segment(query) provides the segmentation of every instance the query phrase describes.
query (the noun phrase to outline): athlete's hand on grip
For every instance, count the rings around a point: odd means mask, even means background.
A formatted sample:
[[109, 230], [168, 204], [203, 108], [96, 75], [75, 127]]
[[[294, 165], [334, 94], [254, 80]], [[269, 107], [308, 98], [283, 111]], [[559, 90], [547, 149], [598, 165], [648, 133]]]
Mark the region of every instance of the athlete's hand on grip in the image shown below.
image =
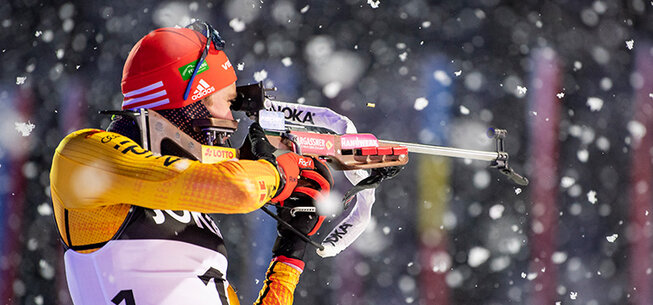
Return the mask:
[[247, 139], [241, 149], [241, 158], [254, 160], [263, 159], [268, 161], [276, 166], [276, 158], [274, 154], [276, 149], [268, 140], [263, 129], [259, 123], [255, 122], [250, 125]]
[[[281, 180], [278, 192], [272, 200], [272, 202], [278, 203], [288, 198], [297, 185], [298, 179], [303, 170], [311, 170], [316, 169], [316, 164], [319, 164], [319, 171], [328, 176], [327, 180], [332, 181], [330, 173], [324, 162], [311, 157], [303, 157], [292, 152], [278, 151], [268, 140], [262, 127], [257, 123], [253, 123], [249, 128], [248, 139], [241, 150], [241, 157], [248, 159], [263, 159], [268, 161], [277, 167]], [[314, 175], [309, 173], [308, 175]]]
[[[306, 169], [301, 171], [298, 185], [293, 191], [288, 199], [279, 202], [280, 209], [286, 216], [285, 220], [290, 223], [301, 232], [310, 236], [316, 233], [324, 220], [324, 216], [319, 216], [313, 217], [313, 214], [318, 215], [315, 213], [308, 213], [308, 219], [298, 221], [301, 215], [291, 213], [288, 215], [287, 211], [291, 211], [296, 207], [316, 207], [316, 203], [324, 199], [329, 193], [333, 185], [333, 179], [329, 169], [324, 161], [317, 159], [312, 159], [317, 163], [314, 163], [314, 170], [310, 170]], [[296, 222], [295, 224], [290, 222]]]
[[321, 160], [311, 157], [307, 157], [301, 156], [292, 152], [285, 152], [277, 151], [275, 154], [277, 155], [276, 160], [278, 170], [282, 181], [279, 190], [275, 196], [271, 201], [275, 203], [280, 203], [289, 197], [293, 192], [297, 186], [300, 176], [311, 180], [318, 184], [321, 190], [323, 189], [328, 193], [330, 187], [333, 183], [333, 179], [325, 162]]
[[[313, 159], [316, 161], [314, 170], [302, 170], [298, 185], [294, 190], [287, 200], [281, 201], [277, 207], [277, 211], [280, 218], [292, 226], [300, 232], [309, 236], [314, 235], [320, 228], [324, 220], [325, 216], [320, 216], [317, 212], [307, 211], [298, 208], [316, 208], [324, 197], [327, 196], [333, 184], [333, 180], [329, 170], [325, 163], [321, 160]], [[302, 260], [305, 252], [306, 242], [285, 226], [278, 223], [277, 229], [278, 231], [278, 237], [273, 248], [274, 257], [284, 256], [290, 258]]]

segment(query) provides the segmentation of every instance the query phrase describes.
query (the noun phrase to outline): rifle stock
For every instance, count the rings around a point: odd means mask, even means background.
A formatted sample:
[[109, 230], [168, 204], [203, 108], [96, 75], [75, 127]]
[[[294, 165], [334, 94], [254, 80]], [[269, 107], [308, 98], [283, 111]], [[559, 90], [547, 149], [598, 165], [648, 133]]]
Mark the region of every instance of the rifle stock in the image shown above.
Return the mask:
[[[326, 135], [327, 139], [324, 139], [324, 147], [317, 148], [313, 147], [309, 147], [309, 149], [296, 142], [305, 141], [310, 141], [310, 139], [317, 139], [312, 143], [319, 142], [325, 135], [301, 132], [290, 132], [291, 135], [301, 134], [294, 143], [288, 136], [274, 135], [268, 135], [267, 137], [271, 144], [279, 149], [298, 151], [297, 146], [302, 155], [317, 157], [326, 160], [335, 170], [346, 170], [367, 169], [387, 167], [404, 166], [409, 162], [408, 151], [405, 147], [396, 145], [386, 144], [380, 142], [378, 147], [373, 146], [353, 148], [342, 147], [343, 136], [356, 136], [364, 134], [336, 135]], [[329, 144], [334, 146], [328, 149]]]

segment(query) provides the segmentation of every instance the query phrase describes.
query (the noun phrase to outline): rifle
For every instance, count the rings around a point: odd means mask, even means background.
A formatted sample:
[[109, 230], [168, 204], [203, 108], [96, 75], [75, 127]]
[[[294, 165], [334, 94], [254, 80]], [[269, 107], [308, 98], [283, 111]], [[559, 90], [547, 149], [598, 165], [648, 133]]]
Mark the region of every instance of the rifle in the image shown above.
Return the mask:
[[[379, 140], [373, 135], [368, 133], [348, 134], [341, 134], [321, 126], [316, 126], [315, 122], [306, 123], [310, 111], [303, 119], [296, 113], [298, 104], [294, 104], [271, 100], [266, 94], [267, 91], [275, 91], [276, 88], [266, 90], [261, 82], [237, 87], [238, 96], [232, 105], [233, 110], [244, 111], [248, 116], [256, 118], [269, 135], [268, 137], [273, 145], [284, 148], [289, 148], [288, 141], [292, 143], [292, 147], [299, 153], [320, 157], [328, 161], [335, 169], [343, 170], [367, 169], [400, 166], [404, 166], [408, 161], [408, 152], [438, 156], [486, 161], [490, 162], [490, 167], [497, 169], [515, 183], [524, 186], [528, 185], [528, 179], [518, 174], [508, 164], [509, 155], [505, 149], [506, 130], [490, 128], [487, 133], [488, 137], [495, 139], [495, 151], [482, 151], [395, 141]], [[311, 106], [304, 106], [303, 109], [315, 109], [318, 113], [337, 114], [328, 108]], [[334, 143], [331, 148], [329, 143]], [[289, 140], [284, 143], [283, 139]]]
[[[260, 82], [237, 87], [237, 97], [231, 107], [235, 114], [240, 114], [238, 121], [213, 118], [198, 119], [191, 123], [195, 131], [205, 133], [212, 145], [205, 145], [198, 142], [153, 110], [141, 109], [137, 111], [102, 111], [100, 113], [132, 117], [139, 126], [142, 146], [155, 154], [180, 156], [206, 163], [213, 163], [225, 160], [236, 160], [240, 157], [237, 148], [241, 147], [248, 132], [250, 124], [256, 121], [262, 126], [271, 144], [279, 149], [292, 150], [299, 154], [317, 157], [327, 161], [332, 168], [344, 171], [348, 178], [355, 186], [346, 193], [342, 200], [345, 210], [356, 194], [362, 194], [357, 201], [365, 203], [365, 208], [370, 209], [374, 201], [373, 192], [363, 195], [362, 191], [376, 188], [383, 181], [393, 177], [409, 162], [408, 152], [438, 156], [487, 161], [516, 184], [524, 186], [529, 183], [528, 179], [516, 173], [508, 164], [509, 155], [505, 150], [504, 140], [508, 132], [502, 129], [488, 129], [488, 136], [495, 139], [496, 151], [481, 151], [394, 141], [380, 140], [370, 133], [346, 133], [354, 127], [350, 120], [328, 108], [275, 101], [265, 94], [274, 89], [266, 89]], [[322, 244], [318, 244], [283, 220], [264, 206], [262, 210], [305, 240], [322, 251], [321, 256], [333, 256], [348, 246], [362, 233], [368, 219], [350, 222], [348, 216], [330, 233]], [[315, 212], [315, 208], [303, 208], [298, 212]], [[359, 170], [370, 170], [371, 174], [361, 174]], [[331, 244], [330, 251], [325, 251], [324, 244]], [[353, 179], [353, 172], [358, 172], [359, 179]]]

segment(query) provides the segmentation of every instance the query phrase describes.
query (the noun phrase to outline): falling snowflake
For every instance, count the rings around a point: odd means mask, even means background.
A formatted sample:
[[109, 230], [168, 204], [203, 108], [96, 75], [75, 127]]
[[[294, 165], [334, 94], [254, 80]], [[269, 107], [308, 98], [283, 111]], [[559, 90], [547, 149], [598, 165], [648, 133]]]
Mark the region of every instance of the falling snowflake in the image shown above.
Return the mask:
[[444, 273], [448, 271], [451, 266], [452, 262], [452, 260], [448, 253], [447, 253], [443, 251], [439, 251], [437, 252], [431, 256], [430, 261], [431, 270], [434, 272], [439, 273]]
[[597, 203], [597, 195], [596, 191], [592, 190], [590, 190], [587, 194], [587, 198], [590, 203], [595, 204]]
[[415, 99], [414, 108], [415, 110], [420, 111], [427, 107], [429, 103], [429, 102], [426, 98], [422, 97]]
[[367, 3], [368, 4], [373, 8], [378, 8], [380, 4], [380, 0], [375, 1], [373, 0], [368, 0]]
[[596, 145], [600, 150], [604, 151], [604, 152], [609, 150], [610, 146], [610, 142], [606, 137], [600, 136], [596, 141]]
[[330, 98], [334, 98], [338, 95], [342, 88], [342, 83], [336, 81], [326, 84], [323, 88], [323, 93], [326, 97]]
[[27, 123], [19, 122], [15, 122], [15, 128], [21, 135], [25, 137], [29, 136], [32, 131], [35, 127], [36, 126], [28, 121]]
[[574, 64], [574, 71], [576, 71], [582, 69], [582, 62], [578, 61], [575, 61]]
[[522, 189], [520, 188], [516, 188], [515, 190], [515, 194], [517, 194], [517, 195], [521, 193], [522, 191]]
[[311, 6], [307, 5], [303, 7], [300, 11], [302, 14], [306, 13], [309, 9], [310, 7]]
[[614, 241], [618, 238], [618, 234], [613, 234], [609, 236], [606, 236], [606, 239], [611, 243], [616, 242]]
[[489, 209], [489, 214], [490, 218], [495, 220], [501, 218], [505, 209], [505, 207], [504, 206], [500, 204], [496, 204]]
[[527, 87], [517, 86], [517, 94], [521, 96], [522, 96], [526, 95], [527, 91]]
[[239, 63], [237, 64], [237, 68], [239, 71], [243, 71], [245, 66], [245, 63]]
[[653, 93], [649, 93], [649, 98], [650, 96], [653, 100]]
[[55, 53], [57, 58], [58, 59], [62, 59], [65, 54], [65, 50], [63, 49], [58, 49], [58, 51], [57, 49]]
[[561, 264], [565, 262], [567, 260], [568, 256], [565, 252], [554, 252], [552, 256], [551, 257], [552, 262], [556, 264]]
[[474, 247], [469, 251], [468, 258], [468, 265], [472, 267], [477, 267], [487, 261], [487, 260], [490, 256], [490, 252], [488, 249], [481, 247]]
[[585, 163], [588, 161], [589, 157], [589, 151], [586, 149], [581, 149], [577, 151], [577, 156], [578, 160], [584, 163]]
[[288, 67], [292, 65], [292, 59], [290, 57], [286, 57], [281, 60], [283, 65], [286, 67]]
[[627, 128], [630, 133], [634, 138], [639, 139], [643, 138], [647, 131], [646, 127], [640, 122], [638, 121], [633, 121], [635, 120], [631, 121], [627, 124]]
[[626, 40], [626, 45], [629, 50], [632, 50], [634, 46], [634, 40], [628, 40], [627, 42]]
[[593, 111], [600, 111], [603, 106], [604, 102], [603, 100], [597, 97], [589, 97], [587, 100], [586, 105], [589, 106], [590, 110]]
[[574, 291], [570, 292], [570, 297], [572, 300], [576, 300], [576, 299], [578, 295], [578, 293], [576, 292], [572, 292]]
[[459, 109], [461, 114], [466, 115], [470, 114], [470, 110], [466, 107], [462, 105], [460, 105]]
[[254, 74], [254, 78], [256, 82], [260, 82], [264, 80], [268, 77], [268, 73], [267, 72], [264, 68], [263, 70], [255, 72]]
[[558, 93], [556, 95], [558, 99], [561, 99], [566, 95], [562, 92]]
[[441, 70], [438, 70], [433, 73], [433, 75], [434, 79], [444, 86], [448, 86], [451, 85], [452, 81], [450, 77], [448, 76], [446, 72]]
[[426, 21], [422, 22], [422, 28], [428, 28], [432, 25], [431, 21]]
[[51, 205], [47, 203], [43, 203], [37, 207], [37, 212], [38, 210], [39, 215], [46, 216], [52, 215], [53, 210], [52, 209]]
[[370, 103], [372, 102], [368, 103], [367, 104], [366, 106], [370, 108], [375, 108], [375, 103]]
[[235, 19], [230, 20], [229, 25], [234, 31], [235, 32], [241, 32], [245, 30], [246, 26], [245, 22], [237, 18], [233, 18]]
[[54, 278], [55, 272], [55, 268], [45, 260], [41, 259], [39, 262], [39, 272], [42, 277], [46, 279], [50, 279]]
[[400, 60], [403, 62], [407, 59], [407, 52], [404, 52], [398, 55]]
[[17, 77], [16, 80], [16, 85], [20, 85], [24, 84], [27, 78], [28, 77], [20, 76], [22, 77]]
[[567, 176], [563, 176], [560, 183], [563, 188], [568, 188], [574, 185], [576, 181], [576, 179]]
[[462, 70], [458, 70], [460, 71], [455, 71], [454, 74], [456, 76], [460, 76], [462, 74]]

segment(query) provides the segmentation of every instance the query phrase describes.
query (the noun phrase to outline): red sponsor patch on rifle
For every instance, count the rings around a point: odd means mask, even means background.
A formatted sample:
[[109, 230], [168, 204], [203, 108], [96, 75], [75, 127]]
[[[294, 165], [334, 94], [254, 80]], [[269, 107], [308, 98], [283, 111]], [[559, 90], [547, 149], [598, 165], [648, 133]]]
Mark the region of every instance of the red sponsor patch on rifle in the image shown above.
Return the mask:
[[292, 134], [297, 136], [297, 141], [300, 147], [303, 154], [310, 154], [321, 155], [326, 156], [335, 154], [335, 137], [332, 135], [327, 135], [293, 131]]
[[341, 149], [353, 149], [367, 147], [378, 147], [378, 140], [374, 135], [370, 134], [345, 134], [340, 137], [341, 143]]

